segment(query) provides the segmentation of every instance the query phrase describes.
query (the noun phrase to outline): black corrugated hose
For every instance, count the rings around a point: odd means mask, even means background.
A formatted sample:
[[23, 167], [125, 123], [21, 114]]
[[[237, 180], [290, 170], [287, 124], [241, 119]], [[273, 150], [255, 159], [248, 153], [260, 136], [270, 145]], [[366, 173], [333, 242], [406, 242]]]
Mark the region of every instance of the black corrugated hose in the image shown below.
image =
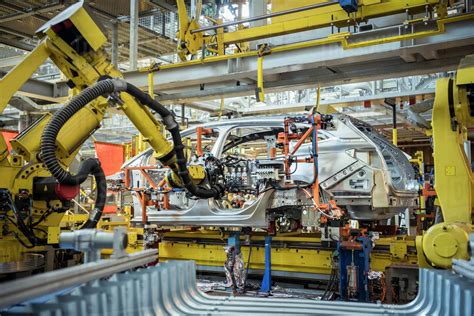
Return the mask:
[[194, 184], [191, 178], [186, 164], [187, 162], [184, 152], [184, 147], [180, 133], [179, 126], [175, 120], [173, 114], [168, 109], [152, 98], [149, 95], [130, 83], [127, 83], [127, 87], [126, 92], [136, 98], [141, 104], [146, 106], [155, 111], [161, 116], [166, 128], [172, 136], [178, 169], [178, 174], [182, 181], [184, 187], [193, 195], [200, 198], [218, 198], [224, 193], [225, 189], [224, 187], [218, 184], [210, 188], [205, 188]]
[[91, 228], [95, 228], [102, 215], [106, 200], [106, 195], [107, 187], [105, 175], [98, 159], [91, 158], [84, 160], [80, 165], [79, 170], [75, 176], [63, 169], [56, 156], [56, 139], [61, 129], [70, 118], [87, 104], [102, 95], [115, 92], [115, 86], [112, 80], [106, 80], [98, 82], [94, 85], [86, 89], [71, 99], [68, 105], [55, 113], [43, 132], [41, 140], [41, 158], [48, 169], [60, 184], [69, 185], [79, 185], [85, 181], [90, 173], [96, 181], [96, 192], [97, 194], [95, 206], [88, 219], [81, 229]]
[[[184, 187], [193, 195], [200, 198], [216, 198], [221, 196], [225, 190], [224, 186], [217, 185], [211, 188], [205, 188], [197, 186], [193, 183], [186, 165], [186, 158], [184, 154], [184, 146], [182, 142], [179, 127], [170, 111], [138, 88], [120, 79], [105, 79], [98, 82], [82, 91], [71, 99], [68, 105], [56, 112], [44, 130], [41, 141], [41, 157], [46, 166], [53, 176], [57, 179], [59, 183], [67, 185], [78, 185], [85, 181], [89, 174], [93, 175], [96, 181], [97, 187], [97, 197], [94, 209], [83, 228], [94, 228], [101, 216], [105, 205], [106, 195], [106, 183], [105, 176], [98, 160], [90, 158], [82, 162], [76, 175], [74, 175], [63, 169], [58, 160], [55, 153], [56, 149], [56, 139], [61, 129], [71, 117], [90, 102], [102, 95], [107, 95], [116, 92], [125, 91], [137, 99], [138, 102], [157, 112], [162, 118], [167, 130], [171, 133], [178, 167], [178, 174], [182, 181]], [[172, 156], [167, 155], [169, 161]]]

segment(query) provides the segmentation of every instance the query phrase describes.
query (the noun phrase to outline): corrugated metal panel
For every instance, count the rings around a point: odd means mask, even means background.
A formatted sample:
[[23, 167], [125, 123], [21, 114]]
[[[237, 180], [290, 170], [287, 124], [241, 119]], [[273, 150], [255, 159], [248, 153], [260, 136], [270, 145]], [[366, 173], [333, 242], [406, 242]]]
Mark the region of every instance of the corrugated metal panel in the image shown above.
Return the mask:
[[257, 314], [348, 315], [448, 315], [471, 316], [474, 312], [474, 290], [473, 281], [444, 270], [420, 269], [420, 278], [419, 293], [414, 301], [405, 305], [392, 305], [377, 303], [364, 303], [341, 301], [318, 301], [307, 299], [249, 297], [242, 296], [228, 297], [207, 295], [198, 289], [196, 285], [194, 261], [161, 263], [157, 266], [114, 275], [107, 280], [99, 280], [86, 284], [69, 292], [55, 295], [46, 302], [29, 304], [27, 312], [37, 315], [174, 315], [192, 314], [194, 315]]

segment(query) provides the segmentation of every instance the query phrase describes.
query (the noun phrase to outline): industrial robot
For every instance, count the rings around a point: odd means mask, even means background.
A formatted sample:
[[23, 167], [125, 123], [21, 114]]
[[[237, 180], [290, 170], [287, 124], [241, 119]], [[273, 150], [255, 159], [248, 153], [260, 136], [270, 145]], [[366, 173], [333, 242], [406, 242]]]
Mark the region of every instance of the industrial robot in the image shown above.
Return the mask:
[[[98, 159], [89, 159], [82, 161], [76, 174], [72, 174], [68, 168], [84, 142], [96, 130], [110, 107], [118, 108], [129, 118], [153, 149], [156, 157], [162, 164], [170, 169], [166, 179], [169, 186], [183, 188], [192, 196], [205, 199], [221, 197], [226, 188], [218, 181], [208, 181], [208, 173], [203, 165], [188, 166], [178, 125], [170, 111], [144, 92], [124, 80], [122, 75], [109, 61], [104, 49], [106, 38], [101, 27], [80, 1], [65, 10], [38, 30], [37, 34], [43, 41], [0, 81], [0, 114], [4, 110], [10, 99], [46, 59], [50, 58], [67, 78], [73, 95], [66, 105], [53, 115], [47, 114], [40, 118], [10, 142], [14, 152], [9, 154], [5, 142], [0, 138], [0, 220], [2, 224], [2, 233], [0, 237], [0, 252], [3, 263], [18, 260], [26, 249], [37, 250], [48, 244], [58, 244], [61, 220], [65, 212], [71, 208], [71, 200], [77, 195], [80, 184], [90, 176], [94, 177], [96, 184], [96, 197], [95, 206], [82, 228], [94, 228], [99, 220], [105, 204], [106, 184], [105, 177]], [[437, 85], [436, 98], [433, 114], [433, 132], [436, 172], [436, 188], [442, 209], [444, 221], [432, 226], [417, 242], [420, 263], [443, 268], [450, 267], [452, 258], [468, 258], [468, 235], [472, 228], [472, 172], [463, 149], [463, 144], [473, 123], [474, 94], [474, 56], [468, 56], [462, 61], [456, 78], [440, 80]], [[172, 140], [166, 139], [161, 131], [163, 126], [168, 130]], [[153, 113], [159, 114], [159, 121]]]

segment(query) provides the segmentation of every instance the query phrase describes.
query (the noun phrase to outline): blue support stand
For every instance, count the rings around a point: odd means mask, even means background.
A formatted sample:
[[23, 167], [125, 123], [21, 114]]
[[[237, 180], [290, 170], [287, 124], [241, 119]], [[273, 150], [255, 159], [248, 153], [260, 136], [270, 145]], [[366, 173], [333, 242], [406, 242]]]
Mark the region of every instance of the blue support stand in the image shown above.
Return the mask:
[[271, 289], [272, 280], [271, 279], [271, 245], [272, 237], [270, 236], [265, 236], [265, 267], [263, 279], [261, 285], [260, 291], [263, 292], [269, 293]]
[[228, 243], [227, 243], [229, 247], [234, 247], [236, 251], [236, 253], [240, 253], [240, 232], [235, 232], [228, 237]]
[[[372, 249], [372, 244], [370, 239], [366, 237], [359, 237], [355, 240], [363, 245], [361, 250], [353, 250], [342, 247], [340, 242], [338, 246], [340, 275], [340, 291], [341, 299], [348, 300], [348, 278], [347, 267], [352, 264], [352, 258], [354, 258], [354, 265], [357, 266], [357, 290], [358, 288], [356, 299], [361, 302], [369, 302], [368, 279], [368, 273], [370, 269], [370, 253]], [[352, 256], [352, 251], [354, 251], [354, 256]]]

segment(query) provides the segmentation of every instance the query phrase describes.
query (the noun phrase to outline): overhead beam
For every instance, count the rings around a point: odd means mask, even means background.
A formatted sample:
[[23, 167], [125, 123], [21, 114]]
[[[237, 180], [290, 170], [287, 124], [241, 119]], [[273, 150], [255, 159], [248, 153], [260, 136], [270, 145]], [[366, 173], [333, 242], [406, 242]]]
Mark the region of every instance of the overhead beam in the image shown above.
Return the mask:
[[40, 106], [37, 104], [32, 100], [30, 98], [23, 95], [16, 95], [9, 101], [9, 105], [15, 108], [20, 111], [29, 112], [36, 112], [41, 110]]
[[176, 12], [177, 12], [177, 7], [170, 4], [165, 1], [167, 0], [149, 0], [149, 3], [155, 6], [169, 11]]
[[[364, 71], [357, 68], [351, 71], [329, 74], [321, 70], [315, 71], [313, 76], [302, 77], [298, 78], [290, 74], [291, 79], [287, 79], [283, 74], [279, 81], [273, 81], [265, 84], [265, 89], [267, 93], [283, 91], [287, 91], [293, 89], [302, 89], [314, 87], [317, 82], [323, 86], [327, 86], [339, 84], [360, 82], [415, 75], [427, 74], [456, 69], [459, 62], [466, 54], [461, 54], [461, 56], [455, 56], [451, 55], [440, 60], [426, 61], [417, 63], [416, 65], [396, 62], [387, 62], [382, 65], [383, 69], [379, 63], [364, 64]], [[189, 89], [189, 92], [181, 92], [158, 96], [158, 98], [163, 104], [184, 103], [208, 100], [213, 100], [223, 97], [234, 97], [254, 95], [257, 84], [241, 85], [237, 86], [235, 84], [231, 86], [230, 84], [224, 87], [215, 87], [211, 84], [208, 89]], [[472, 47], [472, 53], [474, 53], [474, 47]], [[167, 91], [162, 89], [156, 91]]]
[[[88, 8], [89, 8], [96, 14], [109, 23], [118, 23], [116, 22], [129, 24], [129, 20], [125, 21], [121, 21], [118, 17], [111, 14], [107, 12], [89, 5]], [[161, 34], [150, 29], [142, 26], [138, 24], [138, 27], [153, 36], [162, 36]]]
[[[275, 52], [265, 57], [264, 68], [265, 88], [279, 87], [283, 89], [291, 85], [308, 86], [319, 83], [338, 84], [359, 81], [365, 81], [364, 76], [383, 79], [419, 74], [423, 74], [456, 69], [459, 59], [466, 54], [474, 53], [474, 20], [466, 20], [447, 24], [444, 33], [424, 38], [401, 42], [392, 42], [371, 46], [349, 49], [344, 49], [337, 43], [305, 47], [301, 44], [297, 49]], [[221, 96], [239, 96], [253, 94], [255, 85], [237, 86], [238, 82], [242, 83], [257, 76], [257, 56], [248, 56], [237, 59], [219, 60], [214, 62], [200, 61], [188, 66], [164, 67], [154, 75], [155, 90], [167, 95], [162, 97], [163, 101], [195, 102], [193, 101], [215, 99]], [[145, 88], [148, 82], [147, 73], [131, 72], [125, 74], [126, 79], [135, 85]], [[407, 63], [400, 57], [406, 54], [423, 56], [426, 51], [439, 51], [434, 60], [421, 59], [415, 63]], [[376, 30], [369, 33], [353, 34], [353, 41], [379, 38], [380, 34]], [[312, 71], [312, 76], [301, 76]], [[287, 85], [281, 83], [288, 79]], [[294, 77], [289, 80], [289, 73]]]
[[21, 31], [19, 30], [9, 28], [4, 26], [0, 26], [0, 31], [6, 33], [20, 37], [25, 38], [31, 39], [35, 36]]
[[[69, 89], [64, 82], [52, 83], [44, 81], [32, 79], [27, 80], [23, 85], [17, 93], [17, 94], [27, 96], [31, 98], [42, 100], [54, 103], [63, 102], [68, 95], [68, 91]], [[2, 77], [7, 73], [0, 70], [0, 77]]]
[[[402, 98], [420, 96], [432, 98], [435, 92], [435, 89], [422, 89], [424, 90], [419, 90], [400, 92], [393, 92], [357, 97], [351, 97], [320, 101], [320, 106], [330, 106], [334, 108], [339, 107], [347, 107], [361, 105], [366, 101], [370, 101], [376, 105], [376, 103], [382, 104], [383, 100], [387, 98]], [[267, 105], [259, 107], [253, 107], [246, 109], [238, 110], [243, 116], [247, 116], [279, 113], [288, 112], [295, 112], [306, 111], [314, 107], [315, 103], [298, 103], [282, 105]], [[385, 110], [381, 113], [385, 114]]]
[[[141, 18], [143, 17], [147, 17], [155, 15], [162, 12], [161, 11], [161, 10], [155, 8], [153, 9], [139, 12], [139, 17]], [[130, 20], [130, 16], [118, 16], [117, 19], [122, 22], [129, 22]]]
[[5, 38], [0, 36], [0, 43], [1, 43], [8, 46], [24, 50], [25, 51], [32, 51], [35, 47], [36, 46], [26, 43], [22, 42], [18, 40], [14, 40]]
[[[461, 57], [474, 52], [474, 22], [470, 20], [447, 24], [443, 34], [401, 43], [396, 42], [367, 47], [344, 50], [337, 44], [332, 44], [302, 48], [265, 55], [265, 87], [267, 92], [288, 90], [297, 88], [314, 87], [318, 82], [324, 85], [328, 85], [431, 73], [456, 69]], [[225, 60], [209, 63], [205, 62], [189, 66], [181, 66], [173, 68], [165, 68], [156, 73], [154, 79], [156, 91], [162, 94], [161, 98], [164, 103], [189, 103], [201, 100], [209, 100], [232, 96], [252, 95], [256, 87], [252, 84], [237, 86], [237, 82], [244, 83], [257, 76], [257, 57], [251, 56], [234, 60]], [[49, 99], [67, 95], [67, 89], [58, 88], [65, 84], [54, 85], [45, 82], [39, 83], [30, 80], [32, 86], [25, 85], [22, 91], [28, 90], [38, 97]], [[126, 80], [137, 86], [146, 89], [148, 82], [147, 73], [135, 71], [125, 73]], [[406, 63], [400, 56], [405, 54], [418, 55], [431, 50], [439, 50], [435, 60], [420, 60], [415, 63]], [[377, 31], [360, 36], [377, 36]], [[313, 75], [306, 75], [309, 71]]]
[[[1, 59], [0, 60], [0, 68], [8, 68], [13, 67], [20, 63], [24, 59], [26, 55], [18, 55], [9, 57]], [[0, 41], [1, 42], [2, 42], [1, 38]]]
[[6, 15], [0, 16], [0, 23], [3, 23], [23, 19], [30, 16], [33, 16], [45, 22], [47, 22], [49, 19], [38, 14], [51, 12], [51, 11], [64, 8], [64, 1], [48, 4], [40, 7], [28, 8], [24, 8], [16, 5], [10, 2], [3, 1], [0, 3], [0, 7], [1, 7], [16, 11], [17, 13], [8, 14]]

